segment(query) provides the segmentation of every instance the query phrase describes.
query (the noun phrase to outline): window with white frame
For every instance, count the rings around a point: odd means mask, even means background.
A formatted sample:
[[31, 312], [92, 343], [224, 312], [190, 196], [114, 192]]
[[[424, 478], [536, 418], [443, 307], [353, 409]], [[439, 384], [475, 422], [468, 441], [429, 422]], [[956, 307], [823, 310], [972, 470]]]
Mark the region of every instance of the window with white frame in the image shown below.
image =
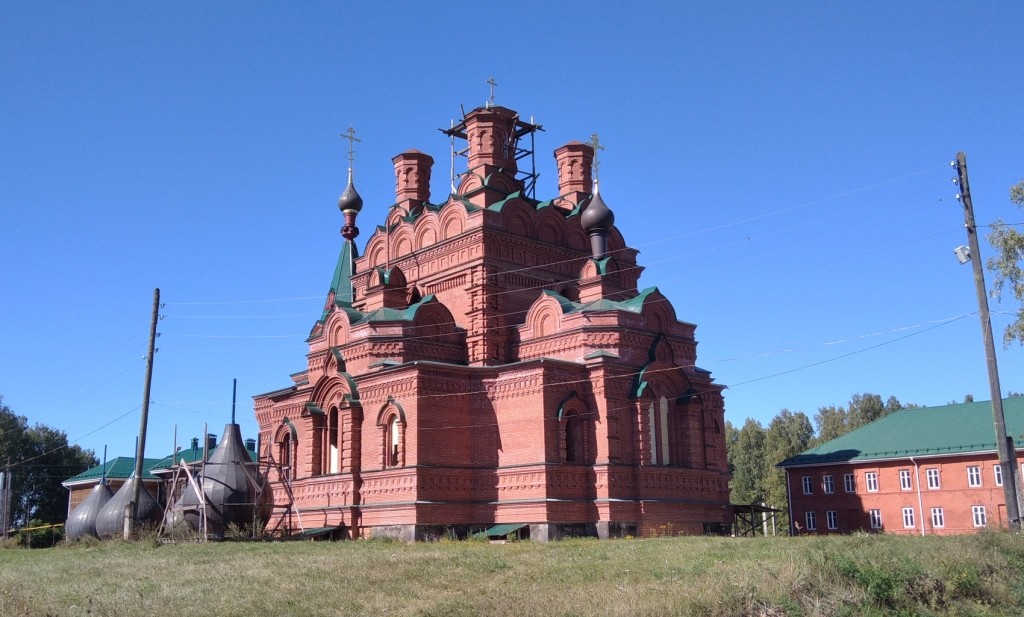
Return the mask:
[[912, 487], [911, 473], [909, 469], [900, 469], [899, 474], [900, 484], [901, 490], [907, 491], [908, 490], [912, 490], [913, 486]]
[[834, 483], [833, 476], [830, 474], [824, 475], [822, 479], [823, 491], [826, 494], [830, 494], [834, 493]]
[[802, 482], [803, 494], [808, 495], [813, 493], [813, 481], [811, 476], [802, 476]]
[[907, 529], [913, 529], [915, 526], [915, 520], [914, 509], [911, 507], [903, 507], [902, 510], [903, 526]]
[[838, 518], [837, 511], [832, 511], [827, 511], [826, 514], [827, 528], [830, 530], [838, 530]]
[[868, 492], [878, 492], [879, 488], [878, 481], [878, 472], [865, 472], [865, 480], [866, 488]]
[[944, 515], [943, 508], [939, 507], [931, 507], [931, 522], [933, 528], [944, 528]]
[[974, 527], [978, 528], [987, 526], [987, 518], [985, 506], [981, 505], [972, 506], [972, 518]]
[[997, 463], [993, 468], [993, 473], [995, 486], [999, 487], [1003, 486], [1002, 469], [1001, 465]]
[[981, 470], [979, 466], [967, 466], [968, 484], [969, 487], [978, 487], [982, 486], [981, 474]]
[[844, 488], [845, 492], [850, 493], [856, 493], [855, 473], [845, 473], [844, 476]]
[[929, 490], [937, 490], [941, 488], [940, 481], [939, 472], [939, 468], [928, 468], [926, 470], [927, 486]]
[[806, 530], [812, 531], [816, 530], [816, 513], [813, 511], [809, 511], [805, 513]]
[[878, 509], [871, 509], [868, 511], [870, 523], [870, 527], [873, 529], [882, 529], [882, 520], [881, 511]]

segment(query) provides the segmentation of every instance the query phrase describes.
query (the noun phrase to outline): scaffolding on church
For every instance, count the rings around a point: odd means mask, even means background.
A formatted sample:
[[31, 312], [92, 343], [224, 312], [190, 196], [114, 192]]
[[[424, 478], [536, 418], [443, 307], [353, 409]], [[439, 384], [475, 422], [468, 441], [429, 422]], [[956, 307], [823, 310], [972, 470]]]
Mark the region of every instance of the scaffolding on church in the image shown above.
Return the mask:
[[282, 523], [287, 520], [289, 524], [285, 525], [285, 532], [291, 532], [290, 525], [293, 509], [300, 533], [305, 531], [300, 512], [294, 506], [295, 499], [291, 484], [291, 467], [276, 461], [273, 455], [272, 444], [267, 443], [266, 455], [259, 458], [259, 468], [261, 472], [262, 481], [257, 492], [256, 501], [260, 502], [264, 491], [270, 489], [269, 473], [271, 469], [277, 472], [277, 478], [283, 488], [286, 498], [286, 503], [280, 504], [275, 499], [272, 505], [273, 510], [285, 509], [280, 517], [271, 516], [272, 519], [276, 519], [274, 527], [265, 530], [269, 533], [280, 532]]
[[[514, 120], [514, 129], [505, 146], [512, 151], [514, 160], [518, 161], [530, 157], [530, 167], [529, 171], [517, 169], [515, 177], [525, 185], [524, 195], [532, 199], [536, 199], [536, 185], [539, 175], [536, 170], [535, 155], [535, 135], [537, 131], [544, 131], [543, 126], [534, 122], [532, 116], [529, 122], [523, 121], [517, 113]], [[465, 113], [463, 112], [464, 119], [457, 124], [452, 119], [450, 129], [437, 129], [450, 137], [451, 149], [451, 167], [450, 176], [452, 193], [456, 192], [456, 181], [471, 170], [467, 170], [461, 173], [455, 173], [456, 161], [459, 157], [468, 158], [470, 148], [468, 144], [467, 126], [465, 120]], [[520, 147], [520, 138], [530, 135], [530, 148]], [[456, 138], [466, 141], [467, 145], [459, 150], [456, 145]], [[492, 103], [487, 107], [493, 107]]]

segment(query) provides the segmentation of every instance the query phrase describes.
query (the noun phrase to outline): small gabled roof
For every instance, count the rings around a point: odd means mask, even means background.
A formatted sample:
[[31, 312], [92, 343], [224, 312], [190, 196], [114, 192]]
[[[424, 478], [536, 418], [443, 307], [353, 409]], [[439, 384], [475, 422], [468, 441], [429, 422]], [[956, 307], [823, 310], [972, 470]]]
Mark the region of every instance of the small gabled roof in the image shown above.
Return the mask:
[[[101, 480], [106, 469], [105, 475], [107, 479], [125, 480], [133, 474], [135, 469], [135, 457], [117, 457], [107, 461], [105, 466], [101, 464], [80, 473], [61, 482], [64, 486]], [[143, 458], [143, 480], [158, 480], [148, 471], [161, 459], [150, 458]]]
[[[781, 468], [915, 457], [939, 456], [970, 453], [995, 452], [996, 445], [991, 401], [978, 402], [900, 410], [867, 425], [778, 463]], [[1016, 448], [1024, 448], [1024, 397], [1003, 399], [1003, 405], [1007, 434], [1013, 437]]]

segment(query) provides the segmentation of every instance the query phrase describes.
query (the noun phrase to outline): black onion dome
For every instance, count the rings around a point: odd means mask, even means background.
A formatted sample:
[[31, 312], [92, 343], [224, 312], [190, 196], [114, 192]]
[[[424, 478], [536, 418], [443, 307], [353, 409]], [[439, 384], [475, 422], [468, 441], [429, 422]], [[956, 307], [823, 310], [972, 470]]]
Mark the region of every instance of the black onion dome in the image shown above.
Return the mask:
[[356, 190], [350, 176], [347, 187], [339, 198], [338, 203], [339, 210], [343, 212], [354, 212], [358, 213], [363, 207], [363, 200]]
[[610, 230], [614, 224], [614, 214], [604, 201], [600, 195], [596, 183], [595, 185], [593, 197], [581, 216], [581, 224], [584, 230], [588, 232], [599, 229]]
[[99, 512], [114, 494], [109, 484], [101, 483], [93, 487], [89, 494], [75, 509], [68, 518], [65, 525], [65, 536], [70, 540], [74, 540], [89, 536], [99, 537], [96, 530], [96, 522]]
[[[234, 423], [225, 425], [222, 441], [210, 456], [203, 475], [202, 488], [205, 498], [207, 530], [216, 535], [224, 534], [232, 524], [242, 527], [254, 524], [254, 516], [264, 523], [269, 519], [272, 493], [267, 489], [260, 494], [260, 503], [256, 501], [261, 481], [257, 468], [242, 442], [239, 425]], [[165, 522], [173, 527], [185, 521], [193, 529], [200, 530], [203, 504], [191, 483], [176, 503]], [[252, 470], [247, 472], [246, 467]]]
[[[126, 506], [130, 503], [132, 497], [135, 484], [141, 481], [134, 475], [128, 479], [99, 511], [96, 518], [95, 526], [97, 535], [101, 538], [114, 537], [119, 536], [123, 530]], [[160, 521], [163, 510], [144, 484], [140, 488], [140, 493], [136, 521], [140, 523], [156, 523]]]

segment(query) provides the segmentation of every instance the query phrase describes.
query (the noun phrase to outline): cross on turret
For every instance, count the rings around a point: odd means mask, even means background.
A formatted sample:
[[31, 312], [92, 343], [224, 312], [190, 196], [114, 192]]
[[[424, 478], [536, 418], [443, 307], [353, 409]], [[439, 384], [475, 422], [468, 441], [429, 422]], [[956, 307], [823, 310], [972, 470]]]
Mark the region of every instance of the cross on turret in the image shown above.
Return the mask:
[[594, 156], [592, 165], [593, 173], [595, 180], [599, 179], [599, 162], [598, 151], [606, 148], [602, 145], [596, 132], [591, 135], [590, 139], [587, 143], [592, 146], [594, 152]]
[[486, 81], [490, 88], [490, 94], [488, 102], [486, 107], [493, 107], [495, 98], [495, 87], [498, 85], [492, 75]]

